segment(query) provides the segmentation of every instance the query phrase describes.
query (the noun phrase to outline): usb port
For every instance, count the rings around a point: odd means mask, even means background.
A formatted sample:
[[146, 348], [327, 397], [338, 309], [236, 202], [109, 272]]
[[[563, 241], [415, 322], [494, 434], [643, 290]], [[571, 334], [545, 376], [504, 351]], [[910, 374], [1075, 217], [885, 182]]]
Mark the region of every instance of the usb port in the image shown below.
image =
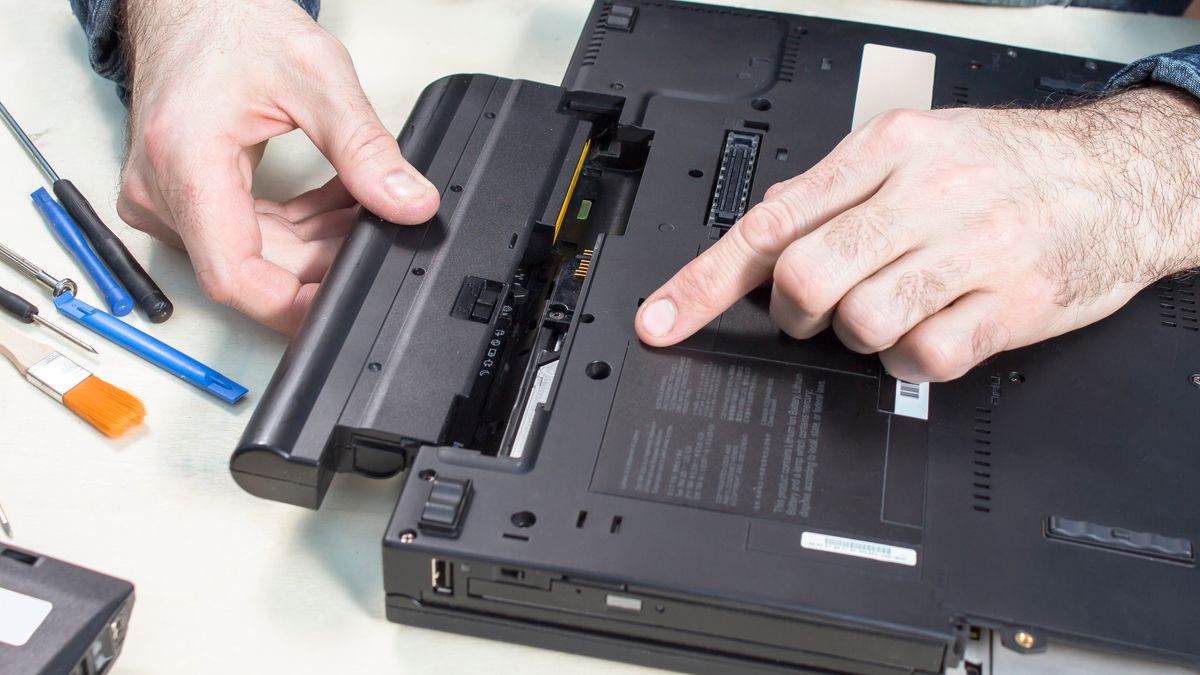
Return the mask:
[[431, 585], [434, 592], [440, 594], [453, 595], [452, 574], [451, 565], [448, 561], [440, 559], [431, 559]]

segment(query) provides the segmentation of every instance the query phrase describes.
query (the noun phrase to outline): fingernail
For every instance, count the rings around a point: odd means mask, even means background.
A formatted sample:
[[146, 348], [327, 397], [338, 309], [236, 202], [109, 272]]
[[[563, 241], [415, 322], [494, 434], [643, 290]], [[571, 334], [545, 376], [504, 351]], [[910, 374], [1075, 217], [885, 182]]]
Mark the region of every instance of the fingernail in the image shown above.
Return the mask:
[[384, 182], [386, 188], [396, 201], [405, 201], [421, 197], [429, 190], [429, 184], [408, 171], [399, 171], [388, 175]]
[[646, 306], [642, 313], [641, 320], [642, 326], [646, 332], [655, 337], [661, 337], [670, 332], [676, 320], [677, 313], [673, 302], [666, 298], [657, 300]]

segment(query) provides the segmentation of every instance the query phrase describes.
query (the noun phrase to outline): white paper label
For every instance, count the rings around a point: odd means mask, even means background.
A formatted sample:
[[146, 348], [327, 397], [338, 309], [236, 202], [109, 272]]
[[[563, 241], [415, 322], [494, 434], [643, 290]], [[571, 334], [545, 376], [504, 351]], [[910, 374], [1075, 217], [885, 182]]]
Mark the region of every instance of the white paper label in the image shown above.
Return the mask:
[[24, 645], [33, 635], [41, 625], [54, 606], [48, 601], [0, 587], [0, 642], [19, 647]]
[[803, 532], [801, 539], [802, 548], [869, 559], [884, 562], [909, 566], [915, 566], [917, 561], [917, 552], [913, 549], [812, 532]]
[[865, 44], [863, 51], [851, 129], [856, 129], [878, 114], [888, 110], [900, 108], [929, 110], [932, 103], [936, 58], [933, 53], [911, 50], [875, 44]]
[[894, 408], [894, 414], [925, 420], [928, 420], [929, 399], [930, 384], [926, 383], [916, 384], [897, 380]]

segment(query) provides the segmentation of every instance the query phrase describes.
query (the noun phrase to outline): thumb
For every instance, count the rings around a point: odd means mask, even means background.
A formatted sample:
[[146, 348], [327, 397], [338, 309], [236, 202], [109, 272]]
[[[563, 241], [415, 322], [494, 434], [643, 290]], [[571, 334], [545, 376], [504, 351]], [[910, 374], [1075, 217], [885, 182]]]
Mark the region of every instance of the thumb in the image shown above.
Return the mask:
[[439, 196], [437, 189], [403, 158], [395, 137], [383, 126], [354, 77], [351, 87], [340, 87], [332, 96], [319, 93], [307, 108], [307, 114], [292, 114], [293, 118], [333, 166], [345, 187], [357, 201], [373, 213], [391, 222], [402, 224], [418, 224], [431, 218], [438, 208]]

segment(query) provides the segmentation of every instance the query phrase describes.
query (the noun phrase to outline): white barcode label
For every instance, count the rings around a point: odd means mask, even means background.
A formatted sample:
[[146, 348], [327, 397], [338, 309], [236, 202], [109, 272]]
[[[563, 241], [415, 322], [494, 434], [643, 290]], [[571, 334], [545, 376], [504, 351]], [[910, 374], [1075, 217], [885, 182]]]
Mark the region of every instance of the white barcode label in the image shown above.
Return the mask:
[[918, 384], [897, 380], [897, 385], [894, 406], [894, 414], [925, 420], [928, 420], [929, 396], [929, 383], [922, 383]]
[[917, 561], [917, 552], [913, 549], [812, 532], [803, 532], [801, 539], [802, 548], [869, 559], [884, 562], [909, 566], [915, 566]]

